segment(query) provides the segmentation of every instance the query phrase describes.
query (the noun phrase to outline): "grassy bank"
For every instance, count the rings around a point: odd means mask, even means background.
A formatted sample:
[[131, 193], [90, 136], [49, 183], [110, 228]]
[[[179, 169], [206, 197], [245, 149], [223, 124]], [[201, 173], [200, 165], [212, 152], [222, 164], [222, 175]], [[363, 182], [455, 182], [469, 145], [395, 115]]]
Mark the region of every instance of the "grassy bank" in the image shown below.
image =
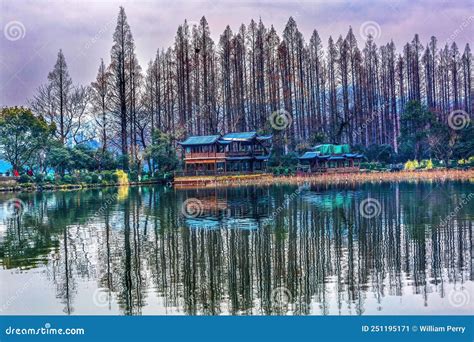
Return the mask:
[[262, 175], [259, 177], [250, 178], [242, 176], [228, 177], [212, 177], [213, 180], [208, 179], [204, 182], [197, 181], [195, 185], [189, 187], [227, 187], [250, 186], [258, 185], [265, 186], [279, 184], [289, 184], [300, 185], [305, 183], [335, 185], [354, 184], [370, 182], [391, 182], [414, 181], [434, 181], [438, 182], [451, 181], [469, 181], [474, 182], [474, 168], [466, 170], [448, 170], [444, 169], [432, 170], [411, 171], [389, 172], [370, 172], [348, 173], [320, 174], [316, 174], [308, 176], [282, 176]]
[[126, 184], [115, 183], [111, 183], [103, 184], [105, 183], [93, 184], [80, 183], [76, 184], [48, 184], [50, 183], [43, 184], [27, 183], [23, 184], [19, 183], [13, 184], [4, 184], [0, 183], [0, 192], [30, 192], [53, 191], [60, 191], [77, 190], [90, 189], [112, 187], [117, 187], [125, 185], [134, 186], [141, 186], [161, 184], [165, 182], [154, 180], [149, 181], [135, 182], [130, 182]]
[[[286, 185], [290, 184], [299, 185], [306, 183], [312, 184], [333, 185], [352, 185], [365, 183], [398, 182], [409, 181], [432, 182], [457, 181], [467, 181], [474, 182], [474, 168], [466, 170], [451, 170], [443, 169], [411, 171], [389, 172], [368, 172], [350, 173], [316, 174], [308, 176], [275, 176], [271, 174], [245, 175], [180, 177], [178, 182], [174, 183], [176, 188], [236, 187], [243, 186], [266, 186], [278, 184]], [[24, 192], [47, 191], [58, 191], [75, 190], [110, 187], [116, 187], [125, 184], [115, 183], [110, 183], [88, 184], [84, 183], [74, 184], [37, 184], [31, 183], [23, 184], [19, 183], [15, 184], [0, 184], [0, 192]], [[161, 184], [166, 184], [163, 180], [150, 180], [138, 182], [128, 182], [127, 185], [134, 186], [141, 186]]]

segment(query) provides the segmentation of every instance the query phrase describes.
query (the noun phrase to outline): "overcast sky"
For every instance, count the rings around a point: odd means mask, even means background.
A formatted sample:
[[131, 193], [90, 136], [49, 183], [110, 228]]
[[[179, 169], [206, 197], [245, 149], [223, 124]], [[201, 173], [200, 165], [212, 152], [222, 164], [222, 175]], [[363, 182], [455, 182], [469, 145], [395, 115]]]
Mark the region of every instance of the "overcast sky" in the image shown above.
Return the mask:
[[454, 38], [462, 52], [466, 43], [472, 45], [474, 33], [474, 0], [441, 1], [437, 0], [352, 1], [308, 0], [284, 1], [280, 0], [264, 1], [241, 1], [155, 0], [122, 1], [106, 0], [93, 1], [53, 0], [34, 1], [28, 0], [1, 0], [0, 25], [2, 32], [0, 39], [0, 105], [24, 105], [33, 95], [37, 87], [46, 81], [47, 75], [54, 65], [58, 50], [63, 49], [74, 83], [88, 84], [94, 79], [101, 58], [109, 62], [112, 37], [119, 6], [124, 5], [136, 44], [138, 58], [144, 70], [149, 60], [153, 58], [158, 48], [165, 48], [172, 44], [178, 26], [186, 19], [191, 23], [196, 22], [204, 15], [208, 20], [213, 38], [217, 42], [227, 23], [236, 32], [241, 23], [248, 24], [252, 18], [257, 20], [261, 17], [266, 26], [273, 25], [280, 34], [289, 17], [293, 16], [307, 41], [313, 29], [317, 29], [325, 46], [330, 35], [336, 38], [347, 33], [348, 27], [352, 26], [357, 36], [359, 47], [363, 45], [363, 35], [368, 32], [375, 34], [377, 45], [383, 44], [393, 39], [399, 52], [404, 43], [411, 40], [415, 32], [419, 34], [424, 45], [432, 35], [436, 35], [441, 44]]

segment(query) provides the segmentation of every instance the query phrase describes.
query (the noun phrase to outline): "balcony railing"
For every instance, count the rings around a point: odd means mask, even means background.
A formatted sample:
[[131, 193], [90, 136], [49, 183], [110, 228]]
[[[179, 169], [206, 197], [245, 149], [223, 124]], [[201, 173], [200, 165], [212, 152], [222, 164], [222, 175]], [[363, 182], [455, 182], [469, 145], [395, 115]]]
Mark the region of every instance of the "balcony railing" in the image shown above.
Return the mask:
[[227, 157], [244, 157], [259, 156], [266, 155], [265, 151], [261, 150], [255, 151], [238, 151], [216, 152], [195, 152], [185, 153], [185, 160], [196, 159], [204, 159], [208, 158], [213, 159], [221, 159]]
[[196, 159], [215, 158], [224, 158], [226, 157], [226, 153], [220, 152], [192, 152], [190, 153], [185, 153], [185, 159]]
[[175, 177], [192, 176], [209, 176], [230, 175], [237, 175], [258, 174], [263, 174], [267, 172], [263, 170], [245, 171], [228, 171], [226, 172], [222, 170], [215, 171], [211, 170], [207, 170], [209, 171], [176, 171], [174, 174]]
[[231, 157], [245, 157], [250, 156], [252, 155], [250, 151], [228, 151], [230, 152], [226, 152], [226, 156]]

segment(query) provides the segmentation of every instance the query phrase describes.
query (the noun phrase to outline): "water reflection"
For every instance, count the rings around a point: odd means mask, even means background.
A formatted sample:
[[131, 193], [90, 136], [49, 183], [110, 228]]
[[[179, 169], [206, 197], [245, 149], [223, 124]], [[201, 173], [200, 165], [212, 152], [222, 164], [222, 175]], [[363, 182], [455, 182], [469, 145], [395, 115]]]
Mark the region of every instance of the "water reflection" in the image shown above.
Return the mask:
[[[97, 190], [18, 195], [26, 206], [22, 215], [11, 218], [1, 204], [9, 198], [0, 196], [0, 278], [4, 295], [2, 312], [18, 314], [28, 314], [18, 297], [18, 274], [38, 278], [20, 294], [44, 300], [46, 304], [39, 309], [39, 313], [97, 313], [130, 315], [180, 313], [193, 315], [332, 314], [396, 313], [398, 301], [413, 313], [442, 313], [473, 309], [470, 301], [461, 309], [450, 304], [448, 293], [455, 287], [473, 288], [473, 249], [474, 185], [469, 183], [419, 184], [401, 183], [339, 188], [306, 186], [253, 187], [179, 191], [159, 187]], [[369, 219], [360, 214], [360, 203], [367, 198], [375, 199], [380, 206], [380, 214]], [[191, 199], [199, 204], [189, 216], [182, 206]], [[275, 289], [284, 289], [287, 295], [283, 304], [275, 295]], [[447, 225], [441, 222], [451, 214], [452, 218]], [[48, 297], [48, 290], [53, 289], [55, 298]]]

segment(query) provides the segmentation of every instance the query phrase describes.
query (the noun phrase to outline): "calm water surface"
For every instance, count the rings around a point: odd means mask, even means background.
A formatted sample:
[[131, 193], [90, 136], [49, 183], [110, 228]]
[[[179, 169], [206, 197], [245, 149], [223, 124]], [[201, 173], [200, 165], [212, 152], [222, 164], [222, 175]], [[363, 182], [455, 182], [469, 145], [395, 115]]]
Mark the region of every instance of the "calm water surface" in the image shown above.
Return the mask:
[[34, 194], [0, 195], [0, 314], [84, 314], [264, 315], [275, 314], [317, 315], [414, 314], [471, 314], [474, 309], [474, 183], [441, 183], [370, 184], [354, 187], [286, 186], [193, 190], [178, 190], [162, 187], [127, 188]]

